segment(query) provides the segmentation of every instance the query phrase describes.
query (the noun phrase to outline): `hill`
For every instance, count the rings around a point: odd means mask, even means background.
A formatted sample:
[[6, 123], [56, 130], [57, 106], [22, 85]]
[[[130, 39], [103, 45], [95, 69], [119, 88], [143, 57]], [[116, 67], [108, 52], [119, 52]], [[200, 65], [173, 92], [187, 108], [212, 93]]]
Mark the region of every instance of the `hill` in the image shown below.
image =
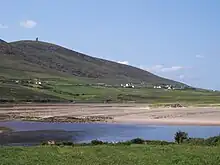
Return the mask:
[[[56, 45], [49, 43], [37, 41], [19, 41], [10, 43], [0, 40], [0, 102], [32, 102], [65, 101], [88, 102], [127, 102], [162, 103], [185, 102], [208, 103], [220, 103], [220, 96], [219, 92], [212, 92], [204, 90], [193, 89], [178, 90], [152, 89], [152, 86], [157, 84], [169, 84], [178, 87], [189, 87], [187, 85], [171, 80], [160, 77], [141, 69], [127, 65], [121, 64], [115, 62], [93, 57]], [[120, 87], [120, 83], [132, 83], [135, 85], [135, 89], [125, 88]]]
[[1, 51], [1, 59], [3, 59], [0, 63], [0, 67], [4, 69], [14, 69], [17, 71], [27, 71], [32, 72], [30, 75], [26, 72], [26, 75], [23, 72], [19, 74], [24, 74], [23, 76], [33, 76], [33, 72], [37, 73], [43, 73], [61, 76], [74, 76], [78, 78], [84, 78], [97, 81], [95, 82], [104, 82], [112, 84], [128, 83], [129, 82], [140, 84], [144, 82], [148, 84], [180, 84], [180, 83], [157, 76], [151, 73], [144, 70], [127, 65], [125, 65], [110, 61], [93, 57], [71, 50], [53, 44], [37, 41], [20, 41], [16, 42], [8, 43], [4, 42], [0, 47], [5, 51]]

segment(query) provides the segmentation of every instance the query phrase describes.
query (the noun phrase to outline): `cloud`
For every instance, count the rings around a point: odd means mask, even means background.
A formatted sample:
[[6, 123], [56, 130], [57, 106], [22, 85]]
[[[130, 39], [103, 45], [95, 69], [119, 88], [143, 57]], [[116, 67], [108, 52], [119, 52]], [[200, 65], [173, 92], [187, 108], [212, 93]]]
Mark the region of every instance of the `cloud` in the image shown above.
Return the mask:
[[20, 24], [21, 27], [28, 28], [34, 28], [37, 24], [35, 21], [31, 20], [24, 20], [26, 21], [21, 21]]
[[156, 65], [151, 68], [154, 70], [159, 70], [163, 69], [163, 65]]
[[130, 63], [127, 61], [117, 61], [117, 63], [128, 65]]
[[197, 57], [195, 58], [204, 58], [204, 56], [199, 54], [195, 56]]
[[153, 72], [171, 72], [178, 71], [184, 69], [184, 67], [180, 66], [176, 66], [166, 67], [162, 65], [157, 65], [153, 66], [149, 68], [140, 67], [145, 70], [147, 70]]
[[179, 77], [180, 79], [184, 79], [185, 77], [185, 75], [179, 75]]
[[0, 24], [0, 29], [7, 29], [8, 27], [8, 26], [4, 24]]
[[163, 72], [171, 72], [180, 70], [184, 68], [185, 67], [179, 66], [172, 66], [170, 67], [165, 68], [167, 67], [165, 67], [160, 70]]
[[153, 66], [149, 68], [148, 68], [141, 66], [140, 68], [144, 70], [147, 70], [153, 72], [160, 72], [163, 67], [163, 65], [157, 65]]

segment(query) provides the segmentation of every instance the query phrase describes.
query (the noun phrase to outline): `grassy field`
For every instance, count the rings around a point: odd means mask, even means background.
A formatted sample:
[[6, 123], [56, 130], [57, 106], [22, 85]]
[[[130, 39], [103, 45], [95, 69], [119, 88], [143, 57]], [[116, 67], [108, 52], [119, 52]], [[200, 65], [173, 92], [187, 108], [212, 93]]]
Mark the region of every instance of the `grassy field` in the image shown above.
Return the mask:
[[168, 145], [164, 146], [156, 145], [147, 145], [115, 146], [102, 145], [100, 146], [90, 146], [68, 147], [53, 147], [49, 146], [31, 147], [4, 147], [0, 148], [0, 165], [38, 165], [55, 165], [53, 164], [62, 165], [128, 165], [192, 165], [220, 165], [220, 147], [197, 146], [183, 145]]
[[15, 83], [15, 80], [5, 79], [0, 81], [0, 100], [7, 101], [22, 101], [27, 102], [35, 101], [39, 102], [43, 101], [47, 102], [60, 101], [91, 102], [102, 103], [106, 101], [111, 102], [128, 102], [147, 103], [152, 104], [175, 103], [180, 103], [189, 105], [192, 104], [216, 104], [220, 103], [220, 92], [215, 92], [204, 90], [167, 90], [163, 89], [141, 88], [128, 88], [99, 86], [95, 84], [89, 84], [84, 81], [72, 78], [67, 78], [63, 77], [57, 78], [41, 78], [42, 85], [36, 85], [33, 83], [27, 83], [25, 79], [20, 79], [19, 83]]

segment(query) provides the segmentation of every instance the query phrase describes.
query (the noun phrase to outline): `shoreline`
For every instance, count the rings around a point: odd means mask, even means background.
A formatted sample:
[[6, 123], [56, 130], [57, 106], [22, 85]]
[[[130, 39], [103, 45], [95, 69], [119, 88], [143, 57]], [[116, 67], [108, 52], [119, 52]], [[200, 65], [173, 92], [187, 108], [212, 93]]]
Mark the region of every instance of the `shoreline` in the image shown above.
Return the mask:
[[212, 126], [220, 126], [220, 107], [191, 107], [193, 106], [185, 107], [152, 107], [148, 104], [137, 104], [131, 103], [133, 104], [49, 104], [45, 104], [15, 105], [11, 107], [0, 107], [0, 121], [13, 120], [29, 121], [44, 122], [52, 122], [81, 123], [97, 123], [130, 124], [153, 125], [179, 125]]
[[[30, 106], [32, 107], [37, 106], [94, 106], [94, 105], [106, 107], [116, 107], [114, 106], [123, 107], [133, 107], [142, 106], [140, 105], [148, 106], [154, 108], [161, 108], [168, 107], [172, 108], [191, 107], [198, 107], [205, 108], [216, 107], [220, 107], [220, 103], [218, 104], [210, 104], [194, 103], [182, 103], [174, 102], [160, 103], [156, 103], [132, 102], [119, 102], [105, 103], [101, 102], [93, 103], [89, 102], [75, 103], [55, 102], [51, 103], [46, 103], [28, 102], [20, 102], [16, 103], [0, 103], [0, 108], [7, 108], [18, 106], [25, 106], [23, 107]], [[176, 107], [172, 107], [172, 106], [177, 105]], [[178, 107], [179, 104], [182, 107]]]
[[[162, 126], [160, 125], [167, 126], [220, 126], [220, 121], [212, 122], [214, 121], [186, 121], [170, 120], [171, 121], [163, 120], [148, 120], [144, 121], [136, 120], [128, 120], [126, 121], [116, 121], [112, 123], [117, 124], [125, 124], [132, 125], [130, 124], [141, 125], [147, 125]], [[109, 124], [111, 124], [110, 122]]]
[[[74, 122], [62, 121], [56, 121], [38, 120], [27, 120], [14, 119], [10, 120], [0, 120], [0, 125], [2, 121], [3, 122], [19, 121], [26, 122], [37, 122], [54, 123], [70, 123], [75, 124], [79, 123], [86, 124], [114, 124], [131, 125], [146, 125], [163, 126], [220, 126], [220, 121], [183, 121], [173, 120], [169, 121], [165, 120], [148, 120], [144, 121], [136, 120], [120, 120], [114, 121], [116, 120], [110, 121], [98, 121], [78, 122], [72, 121]], [[0, 134], [1, 132], [3, 130], [0, 130]]]

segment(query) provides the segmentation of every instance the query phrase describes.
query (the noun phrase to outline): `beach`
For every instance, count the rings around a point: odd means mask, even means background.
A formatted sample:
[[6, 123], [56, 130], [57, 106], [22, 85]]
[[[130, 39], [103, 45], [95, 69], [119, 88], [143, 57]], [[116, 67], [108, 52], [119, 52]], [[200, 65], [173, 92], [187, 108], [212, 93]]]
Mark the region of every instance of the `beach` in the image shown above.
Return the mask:
[[0, 120], [27, 120], [55, 122], [99, 122], [131, 124], [154, 124], [177, 125], [220, 125], [220, 107], [175, 107], [177, 108], [169, 107], [152, 107], [147, 104], [20, 104], [16, 105], [0, 106]]

